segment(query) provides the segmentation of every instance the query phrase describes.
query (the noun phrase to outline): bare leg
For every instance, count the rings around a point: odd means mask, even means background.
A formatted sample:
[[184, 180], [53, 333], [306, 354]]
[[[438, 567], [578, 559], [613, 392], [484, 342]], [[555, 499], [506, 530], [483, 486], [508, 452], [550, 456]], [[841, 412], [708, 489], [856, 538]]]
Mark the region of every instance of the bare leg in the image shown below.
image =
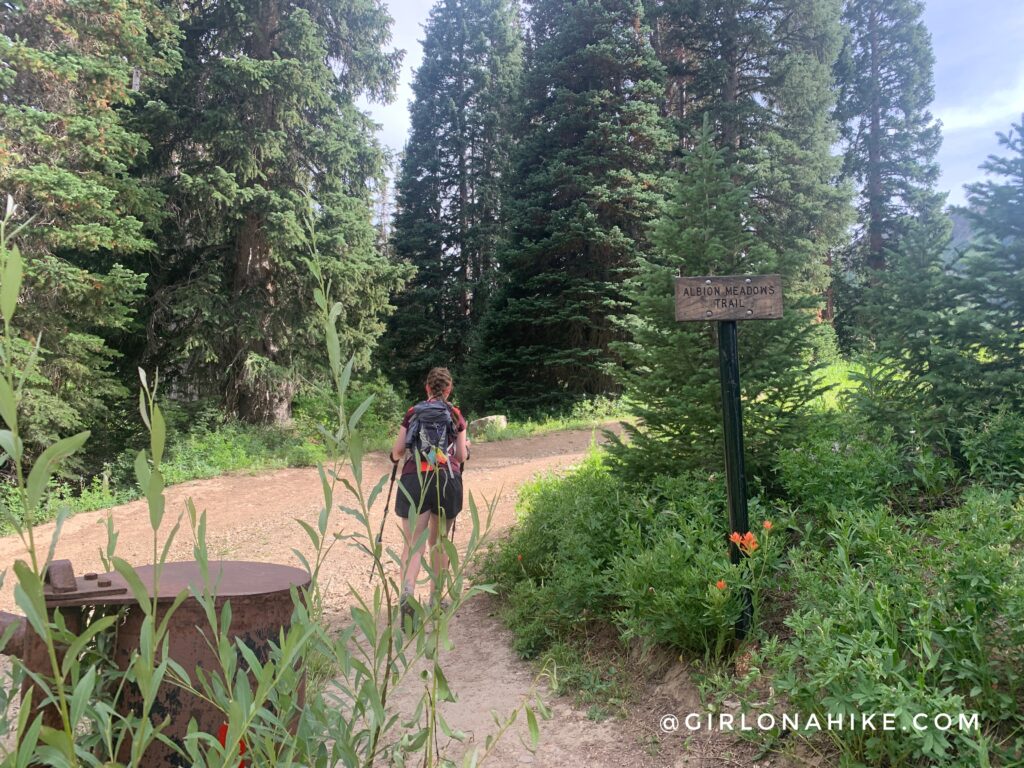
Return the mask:
[[[449, 566], [449, 558], [444, 542], [439, 541], [440, 520], [438, 516], [431, 515], [429, 539], [431, 547], [431, 559], [433, 583], [433, 594], [436, 600], [441, 598], [444, 593], [444, 578]], [[445, 516], [445, 537], [449, 536], [454, 525], [454, 518], [449, 520]]]
[[424, 531], [435, 516], [429, 513], [417, 515], [416, 528], [414, 532], [409, 518], [403, 519], [404, 546], [402, 560], [402, 576], [403, 592], [414, 593], [416, 584], [422, 564], [423, 548], [422, 544], [413, 551], [413, 546], [422, 535]]

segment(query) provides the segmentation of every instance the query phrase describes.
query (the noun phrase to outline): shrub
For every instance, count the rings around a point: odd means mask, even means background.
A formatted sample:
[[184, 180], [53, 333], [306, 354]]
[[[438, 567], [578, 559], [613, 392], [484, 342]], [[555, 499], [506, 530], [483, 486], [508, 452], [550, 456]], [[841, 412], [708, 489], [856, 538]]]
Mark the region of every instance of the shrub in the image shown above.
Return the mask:
[[751, 514], [762, 545], [738, 566], [730, 565], [724, 484], [720, 480], [696, 474], [657, 479], [644, 495], [625, 485], [607, 469], [596, 451], [566, 477], [548, 477], [525, 488], [521, 497], [519, 525], [490, 555], [484, 568], [484, 578], [497, 582], [506, 600], [504, 619], [513, 632], [515, 649], [525, 657], [535, 657], [593, 620], [614, 623], [623, 638], [662, 644], [711, 657], [722, 657], [743, 605], [742, 590], [752, 587], [755, 609], [761, 585], [774, 574], [779, 547], [760, 527], [763, 515], [755, 501]]
[[498, 584], [507, 598], [506, 619], [515, 634], [515, 649], [526, 658], [535, 656], [580, 623], [608, 614], [608, 598], [604, 572], [618, 551], [618, 523], [632, 502], [630, 496], [603, 464], [599, 453], [593, 451], [582, 464], [565, 477], [549, 476], [522, 487], [520, 492], [519, 523], [504, 542], [492, 550], [484, 565], [483, 577]]
[[977, 425], [961, 430], [961, 447], [971, 479], [982, 484], [998, 489], [1021, 488], [1024, 484], [1024, 415], [1008, 408], [1002, 408], [977, 421]]
[[777, 566], [779, 545], [768, 529], [762, 527], [765, 520], [755, 499], [750, 508], [756, 548], [736, 566], [730, 562], [727, 540], [730, 535], [724, 505], [725, 493], [721, 483], [693, 473], [681, 477], [658, 479], [653, 495], [641, 501], [620, 528], [620, 552], [608, 572], [608, 589], [616, 604], [614, 619], [624, 639], [638, 639], [647, 644], [660, 644], [716, 660], [724, 655], [744, 605], [743, 591], [750, 589], [756, 627], [759, 603], [766, 579], [772, 577]]
[[[815, 554], [804, 549], [792, 564], [796, 586], [796, 607], [787, 622], [794, 635], [774, 661], [781, 670], [775, 685], [788, 698], [789, 710], [818, 715], [891, 712], [897, 714], [896, 731], [844, 730], [831, 733], [848, 764], [927, 766], [988, 764], [992, 744], [1024, 723], [1016, 702], [1021, 692], [1024, 586], [1019, 557], [1024, 506], [998, 494], [971, 491], [961, 507], [937, 511], [930, 520], [907, 529], [883, 508], [837, 511], [829, 547]], [[915, 728], [914, 714], [978, 713], [984, 732], [942, 731], [929, 722], [924, 729]]]
[[776, 479], [782, 494], [795, 509], [821, 521], [833, 509], [868, 507], [884, 503], [892, 494], [894, 488], [904, 480], [901, 452], [890, 431], [873, 429], [866, 423], [848, 415], [833, 413], [823, 413], [805, 418], [799, 438], [789, 440], [792, 446], [778, 451], [775, 458]]
[[911, 427], [902, 441], [889, 428], [880, 428], [854, 414], [826, 412], [805, 417], [800, 426], [789, 433], [784, 447], [779, 447], [774, 460], [774, 490], [816, 524], [826, 525], [830, 510], [861, 508], [884, 504], [907, 513], [923, 512], [950, 504], [960, 489], [961, 475], [951, 456], [951, 448], [927, 439]]
[[[345, 401], [345, 412], [351, 414], [362, 403], [369, 398], [374, 398], [361, 420], [362, 428], [368, 447], [375, 449], [388, 447], [408, 406], [402, 397], [381, 375], [376, 377], [352, 382]], [[336, 424], [338, 419], [336, 399], [332, 390], [326, 383], [309, 383], [300, 390], [294, 402], [293, 414], [298, 432], [306, 437], [320, 440], [320, 428]]]

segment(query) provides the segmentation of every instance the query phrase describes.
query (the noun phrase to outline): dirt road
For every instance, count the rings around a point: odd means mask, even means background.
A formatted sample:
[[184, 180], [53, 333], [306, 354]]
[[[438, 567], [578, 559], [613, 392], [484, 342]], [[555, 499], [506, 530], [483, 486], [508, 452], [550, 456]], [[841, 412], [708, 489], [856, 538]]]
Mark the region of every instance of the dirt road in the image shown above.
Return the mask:
[[[167, 513], [161, 533], [164, 537], [190, 497], [207, 514], [210, 557], [297, 564], [292, 548], [309, 553], [310, 544], [294, 517], [314, 524], [323, 500], [316, 469], [286, 469], [255, 476], [235, 475], [181, 484], [167, 489]], [[492, 614], [493, 604], [487, 599], [474, 599], [457, 614], [450, 631], [456, 645], [445, 666], [452, 687], [460, 699], [446, 709], [448, 719], [482, 745], [486, 735], [494, 731], [491, 710], [507, 714], [535, 685], [536, 669], [516, 658], [509, 648], [508, 632]], [[549, 700], [555, 717], [542, 725], [541, 748], [533, 755], [524, 747], [525, 725], [507, 734], [487, 764], [499, 767], [522, 765], [600, 767], [673, 764], [653, 757], [640, 747], [634, 729], [620, 720], [591, 721], [565, 698]], [[492, 536], [499, 536], [514, 523], [517, 493], [521, 483], [540, 474], [564, 469], [581, 460], [596, 437], [594, 431], [571, 431], [515, 440], [475, 445], [465, 488], [478, 499], [498, 499]], [[65, 524], [55, 556], [72, 560], [77, 573], [101, 570], [100, 552], [106, 545], [105, 512], [79, 514]], [[366, 556], [348, 547], [337, 547], [325, 567], [327, 614], [341, 619], [350, 600], [345, 585], [366, 582], [369, 562]], [[117, 554], [134, 565], [152, 562], [152, 537], [145, 503], [133, 502], [111, 510], [119, 534]], [[366, 461], [367, 490], [391, 468], [383, 454], [373, 454]], [[185, 524], [170, 552], [172, 561], [192, 559], [192, 540]], [[9, 564], [25, 554], [18, 538], [0, 538], [0, 562]], [[10, 578], [0, 592], [0, 609], [15, 610]], [[385, 545], [400, 549], [400, 533], [392, 519], [385, 532]], [[54, 526], [50, 524], [37, 528], [37, 542], [49, 542]], [[464, 542], [469, 525], [456, 527], [456, 544]], [[339, 515], [335, 522], [350, 531], [355, 522]], [[383, 497], [374, 504], [374, 519], [383, 511]], [[411, 690], [400, 693], [400, 698], [414, 696]]]

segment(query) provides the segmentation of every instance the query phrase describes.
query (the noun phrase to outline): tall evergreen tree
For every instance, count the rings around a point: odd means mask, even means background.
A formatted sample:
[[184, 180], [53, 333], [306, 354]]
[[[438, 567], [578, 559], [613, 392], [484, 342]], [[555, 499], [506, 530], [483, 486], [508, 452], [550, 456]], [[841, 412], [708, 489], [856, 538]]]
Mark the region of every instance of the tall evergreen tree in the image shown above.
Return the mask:
[[433, 9], [425, 29], [423, 62], [414, 78], [410, 133], [397, 182], [398, 204], [393, 241], [396, 256], [417, 267], [417, 275], [396, 302], [397, 309], [390, 322], [383, 363], [394, 375], [415, 387], [430, 366], [443, 363], [461, 372], [470, 353], [469, 339], [493, 286], [516, 112], [515, 106], [521, 83], [521, 42], [515, 3], [510, 0], [441, 0]]
[[656, 232], [657, 251], [644, 261], [633, 291], [635, 310], [628, 323], [636, 342], [625, 349], [624, 385], [644, 404], [643, 425], [633, 441], [643, 450], [619, 456], [636, 472], [717, 463], [720, 453], [705, 447], [717, 438], [717, 371], [713, 333], [709, 328], [677, 327], [672, 316], [670, 275], [770, 271], [783, 276], [785, 320], [741, 324], [741, 350], [757, 350], [743, 358], [744, 406], [752, 425], [749, 449], [757, 456], [756, 436], [777, 436], [786, 422], [812, 394], [815, 336], [830, 330], [816, 319], [829, 281], [828, 260], [850, 221], [849, 192], [835, 183], [840, 161], [830, 151], [837, 135], [830, 114], [833, 103], [831, 71], [841, 44], [838, 3], [831, 0], [721, 0], [700, 3], [666, 0], [649, 3], [657, 24], [656, 42], [672, 83], [668, 105], [688, 154], [674, 198]]
[[147, 116], [155, 152], [151, 171], [166, 183], [170, 215], [157, 236], [161, 256], [146, 266], [154, 275], [154, 310], [149, 321], [155, 356], [177, 380], [182, 393], [220, 396], [229, 410], [251, 423], [287, 420], [296, 383], [318, 346], [311, 339], [312, 284], [304, 260], [309, 254], [305, 218], [312, 215], [324, 270], [343, 309], [339, 324], [347, 353], [355, 353], [364, 364], [383, 327], [382, 316], [401, 273], [377, 252], [371, 210], [371, 181], [380, 174], [383, 160], [371, 120], [356, 107], [357, 98], [386, 99], [394, 92], [399, 54], [387, 51], [391, 21], [381, 0], [244, 0], [240, 2], [188, 4], [183, 22], [183, 69], [159, 94], [160, 100]]
[[835, 67], [838, 96], [835, 110], [845, 148], [843, 173], [856, 184], [858, 193], [858, 231], [851, 249], [851, 265], [855, 272], [885, 269], [887, 249], [897, 248], [910, 220], [939, 218], [945, 195], [935, 192], [939, 171], [936, 156], [941, 143], [940, 127], [928, 109], [934, 98], [933, 73], [934, 58], [929, 34], [922, 19], [924, 4], [918, 0], [846, 0], [843, 17], [848, 37]]
[[507, 248], [502, 251], [503, 284], [483, 320], [474, 358], [473, 395], [478, 401], [524, 407], [563, 404], [577, 397], [615, 391], [617, 384], [606, 368], [613, 360], [609, 345], [622, 336], [612, 319], [624, 313], [622, 282], [648, 245], [646, 228], [658, 213], [663, 198], [660, 183], [672, 137], [659, 114], [662, 70], [651, 46], [640, 0], [539, 0], [529, 6], [530, 51], [526, 71], [523, 135], [517, 148]]
[[125, 266], [138, 254], [154, 251], [144, 226], [158, 218], [163, 202], [153, 186], [128, 172], [149, 147], [132, 120], [129, 109], [142, 99], [137, 87], [168, 76], [178, 66], [177, 28], [155, 0], [82, 0], [78, 2], [5, 2], [0, 7], [0, 191], [13, 196], [29, 222], [18, 237], [26, 263], [26, 281], [18, 317], [26, 349], [41, 341], [38, 377], [27, 392], [25, 419], [30, 443], [49, 443], [59, 433], [109, 424], [111, 405], [129, 394], [114, 371], [118, 355], [112, 340], [131, 327], [145, 279]]
[[892, 330], [879, 315], [873, 300], [883, 294], [872, 289], [893, 290], [885, 273], [904, 250], [907, 261], [920, 261], [921, 236], [913, 232], [919, 227], [947, 232], [950, 225], [942, 211], [946, 195], [936, 191], [939, 170], [936, 158], [941, 142], [940, 126], [927, 109], [934, 98], [932, 41], [922, 19], [923, 3], [917, 0], [846, 0], [843, 17], [847, 40], [835, 68], [838, 96], [835, 113], [840, 126], [844, 152], [843, 176], [856, 187], [858, 216], [853, 238], [840, 254], [835, 266], [836, 325], [845, 346], [900, 344], [898, 339], [882, 340]]
[[831, 71], [841, 46], [838, 0], [716, 0], [698, 3], [691, 0], [648, 0], [647, 5], [656, 22], [655, 40], [671, 84], [667, 110], [675, 120], [684, 148], [699, 134], [705, 115], [709, 116], [734, 181], [750, 187], [762, 220], [761, 236], [786, 262], [791, 281], [786, 295], [808, 297], [823, 294], [829, 282], [827, 263], [850, 219], [848, 191], [834, 182], [840, 165], [830, 152], [837, 133], [829, 114], [834, 102]]
[[970, 354], [978, 360], [977, 398], [991, 405], [1002, 403], [1019, 408], [1024, 404], [1024, 117], [1005, 134], [999, 134], [999, 141], [1008, 153], [1004, 156], [990, 156], [981, 167], [993, 178], [968, 186], [968, 215], [975, 239], [959, 264], [964, 286], [958, 294], [965, 310], [959, 314], [961, 335]]
[[[714, 132], [706, 120], [674, 183], [673, 194], [653, 233], [654, 251], [641, 260], [636, 274], [627, 287], [633, 310], [626, 320], [631, 341], [622, 345], [624, 391], [633, 403], [643, 428], [631, 430], [631, 446], [614, 448], [613, 452], [633, 476], [677, 472], [683, 468], [716, 469], [721, 463], [721, 411], [717, 339], [715, 323], [676, 323], [674, 315], [674, 278], [680, 275], [782, 273], [784, 288], [793, 284], [788, 258], [774, 250], [761, 234], [764, 224], [751, 188], [735, 183], [725, 148], [716, 148]], [[783, 319], [739, 323], [746, 448], [755, 458], [763, 458], [763, 448], [777, 437], [788, 420], [817, 393], [812, 372], [815, 364], [809, 349], [814, 326], [814, 311], [787, 296]]]
[[876, 421], [908, 434], [911, 428], [936, 433], [945, 445], [958, 439], [951, 427], [962, 426], [1000, 406], [1018, 409], [1024, 405], [1024, 150], [1024, 122], [999, 138], [1009, 155], [989, 157], [982, 167], [994, 178], [968, 186], [968, 207], [959, 211], [970, 222], [973, 238], [956, 262], [949, 264], [950, 237], [948, 227], [936, 226], [926, 218], [909, 222], [898, 248], [886, 251], [886, 269], [863, 289], [864, 312], [874, 345], [874, 353], [862, 355], [869, 364], [861, 388], [860, 406]]

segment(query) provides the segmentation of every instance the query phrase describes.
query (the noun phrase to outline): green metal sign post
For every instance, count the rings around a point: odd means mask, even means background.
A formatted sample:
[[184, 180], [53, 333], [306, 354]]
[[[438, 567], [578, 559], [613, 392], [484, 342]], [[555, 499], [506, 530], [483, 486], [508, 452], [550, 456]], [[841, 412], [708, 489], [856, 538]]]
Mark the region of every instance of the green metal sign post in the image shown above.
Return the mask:
[[[679, 277], [676, 282], [676, 321], [717, 321], [727, 487], [730, 531], [743, 535], [749, 532], [749, 526], [744, 459], [741, 395], [737, 333], [737, 320], [776, 319], [782, 317], [782, 299], [781, 278], [777, 275], [759, 276], [725, 276]], [[743, 639], [749, 632], [753, 614], [752, 597], [749, 589], [743, 589], [743, 609], [736, 626], [737, 639]], [[738, 545], [729, 542], [731, 563], [738, 564], [742, 555]]]

